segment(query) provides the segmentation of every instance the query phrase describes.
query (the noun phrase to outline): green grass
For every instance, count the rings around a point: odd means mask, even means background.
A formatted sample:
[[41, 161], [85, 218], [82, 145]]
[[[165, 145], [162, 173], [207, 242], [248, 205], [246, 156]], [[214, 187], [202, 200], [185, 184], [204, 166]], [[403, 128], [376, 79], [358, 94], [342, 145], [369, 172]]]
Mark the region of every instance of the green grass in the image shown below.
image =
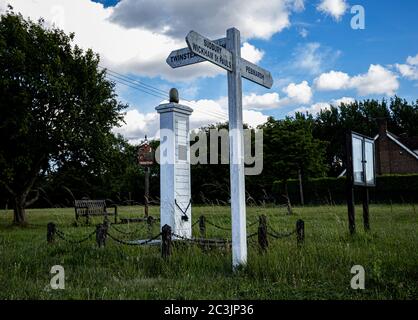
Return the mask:
[[[372, 232], [366, 233], [362, 229], [361, 208], [357, 206], [357, 234], [351, 238], [348, 233], [346, 208], [342, 206], [330, 206], [295, 208], [294, 216], [287, 216], [284, 208], [248, 207], [247, 212], [248, 224], [257, 220], [258, 215], [265, 214], [273, 228], [281, 232], [293, 230], [296, 222], [300, 218], [305, 221], [306, 239], [302, 248], [297, 246], [295, 236], [278, 240], [271, 239], [267, 253], [261, 255], [255, 243], [249, 242], [248, 266], [234, 273], [231, 269], [231, 252], [223, 249], [215, 249], [205, 252], [194, 246], [184, 246], [175, 248], [172, 256], [167, 261], [162, 259], [159, 247], [141, 247], [120, 245], [108, 239], [106, 248], [97, 248], [94, 238], [81, 244], [71, 244], [59, 239], [52, 245], [46, 244], [46, 224], [51, 221], [55, 222], [61, 230], [75, 238], [80, 238], [93, 231], [100, 218], [96, 218], [90, 226], [71, 227], [74, 220], [74, 209], [40, 209], [28, 210], [29, 223], [35, 224], [23, 229], [11, 226], [12, 212], [0, 211], [0, 299], [416, 299], [418, 295], [418, 214], [411, 205], [382, 206], [373, 204], [370, 208]], [[211, 221], [223, 226], [230, 226], [229, 207], [193, 207], [193, 223], [202, 213]], [[366, 273], [366, 290], [356, 291], [350, 288], [351, 267], [358, 264], [364, 266]], [[49, 285], [52, 276], [49, 272], [52, 266], [58, 264], [65, 268], [66, 290], [52, 290]], [[122, 230], [135, 232], [137, 236], [128, 237], [113, 231], [120, 238], [147, 238], [147, 229], [141, 229], [139, 224], [117, 226]], [[142, 207], [119, 207], [120, 217], [141, 216], [143, 211]], [[208, 236], [230, 238], [230, 232], [216, 229], [207, 225]], [[150, 214], [158, 216], [158, 207], [151, 207]], [[248, 234], [256, 232], [257, 224], [248, 229]], [[160, 228], [157, 224], [152, 233], [157, 234]], [[198, 225], [193, 228], [194, 234], [198, 235]]]

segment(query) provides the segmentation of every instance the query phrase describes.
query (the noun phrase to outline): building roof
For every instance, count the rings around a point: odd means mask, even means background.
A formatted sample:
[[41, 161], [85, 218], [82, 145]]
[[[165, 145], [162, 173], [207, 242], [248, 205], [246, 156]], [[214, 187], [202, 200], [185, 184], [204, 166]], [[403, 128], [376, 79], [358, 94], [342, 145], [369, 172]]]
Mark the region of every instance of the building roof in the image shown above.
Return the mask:
[[[404, 144], [400, 141], [401, 139], [397, 137], [388, 131], [386, 131], [388, 137], [397, 144], [403, 149], [411, 155], [418, 160], [418, 154], [409, 148]], [[377, 138], [379, 136], [378, 134]]]
[[[390, 139], [407, 152], [416, 159], [418, 160], [418, 137], [409, 137], [401, 138], [393, 134], [386, 130], [386, 133], [389, 138]], [[344, 171], [337, 177], [339, 178], [345, 175], [346, 173], [346, 169], [342, 170]], [[378, 134], [374, 137], [374, 141], [375, 141], [379, 138], [379, 134]]]

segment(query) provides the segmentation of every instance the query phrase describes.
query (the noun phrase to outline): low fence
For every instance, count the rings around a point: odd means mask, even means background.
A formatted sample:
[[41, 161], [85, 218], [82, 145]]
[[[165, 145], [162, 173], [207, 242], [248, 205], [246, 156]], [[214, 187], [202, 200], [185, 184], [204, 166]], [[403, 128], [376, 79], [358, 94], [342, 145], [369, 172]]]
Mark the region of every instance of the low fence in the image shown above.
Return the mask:
[[[47, 224], [47, 241], [50, 245], [58, 239], [65, 241], [72, 244], [80, 244], [89, 240], [95, 236], [96, 242], [98, 247], [105, 247], [107, 238], [121, 245], [134, 246], [160, 245], [162, 258], [166, 258], [172, 254], [172, 246], [183, 243], [186, 244], [196, 245], [206, 250], [214, 247], [230, 249], [232, 244], [230, 240], [226, 239], [215, 239], [207, 238], [207, 225], [225, 231], [230, 231], [231, 228], [221, 226], [211, 221], [204, 216], [200, 216], [199, 219], [192, 224], [192, 226], [199, 225], [199, 238], [189, 238], [173, 233], [169, 225], [164, 225], [158, 234], [152, 235], [152, 227], [157, 219], [147, 219], [143, 222], [148, 222], [134, 231], [124, 231], [107, 221], [97, 225], [95, 230], [78, 238], [68, 234], [59, 229], [55, 223], [51, 222]], [[295, 235], [298, 247], [303, 244], [305, 239], [305, 224], [303, 220], [298, 220], [293, 230], [286, 232], [278, 232], [269, 224], [266, 215], [261, 215], [257, 220], [247, 226], [249, 228], [258, 223], [257, 231], [248, 235], [247, 239], [258, 245], [260, 251], [267, 251], [270, 241], [279, 239], [288, 238]], [[125, 236], [132, 236], [137, 235], [138, 231], [144, 231], [143, 226], [147, 228], [148, 235], [147, 239], [138, 240], [138, 238], [129, 240], [118, 237], [115, 233]], [[257, 241], [253, 240], [257, 237]]]
[[[369, 190], [370, 200], [373, 203], [398, 203], [403, 204], [414, 203], [418, 203], [418, 174], [411, 174], [407, 175], [385, 175], [376, 177], [376, 187]], [[319, 205], [328, 204], [346, 204], [346, 177], [336, 178], [329, 178], [308, 179], [303, 181], [303, 187], [305, 204]], [[276, 181], [273, 185], [273, 192], [277, 200], [284, 201], [283, 195], [287, 193], [293, 205], [300, 204], [300, 195], [299, 180], [292, 179], [287, 181], [286, 186], [283, 181]], [[360, 195], [356, 195], [356, 202], [361, 203]]]

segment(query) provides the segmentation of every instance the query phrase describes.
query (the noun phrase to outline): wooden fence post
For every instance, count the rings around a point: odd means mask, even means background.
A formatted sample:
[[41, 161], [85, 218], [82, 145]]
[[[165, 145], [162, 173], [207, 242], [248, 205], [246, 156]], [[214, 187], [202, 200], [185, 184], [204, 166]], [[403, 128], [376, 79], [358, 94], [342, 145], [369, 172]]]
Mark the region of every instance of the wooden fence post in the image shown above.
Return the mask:
[[107, 224], [98, 224], [96, 227], [96, 241], [99, 248], [103, 246], [104, 247], [105, 245], [107, 233]]
[[200, 234], [201, 238], [206, 238], [206, 222], [205, 215], [204, 217], [203, 215], [199, 217], [199, 226]]
[[148, 235], [150, 239], [152, 236], [152, 228], [154, 223], [154, 219], [153, 217], [148, 215], [146, 218], [147, 227], [148, 231]]
[[369, 192], [367, 187], [364, 187], [362, 191], [363, 191], [363, 214], [363, 222], [365, 231], [370, 231], [369, 212]]
[[296, 222], [297, 244], [298, 242], [298, 246], [299, 245], [303, 244], [305, 238], [305, 234], [304, 221], [300, 219]]
[[265, 215], [261, 215], [259, 218], [258, 236], [258, 240], [259, 246], [262, 251], [266, 251], [268, 246], [267, 229], [267, 218]]
[[56, 225], [53, 223], [51, 222], [47, 224], [47, 242], [49, 243], [53, 243], [55, 241]]
[[167, 224], [162, 227], [162, 257], [164, 258], [168, 258], [171, 254], [171, 246], [172, 238], [171, 227]]

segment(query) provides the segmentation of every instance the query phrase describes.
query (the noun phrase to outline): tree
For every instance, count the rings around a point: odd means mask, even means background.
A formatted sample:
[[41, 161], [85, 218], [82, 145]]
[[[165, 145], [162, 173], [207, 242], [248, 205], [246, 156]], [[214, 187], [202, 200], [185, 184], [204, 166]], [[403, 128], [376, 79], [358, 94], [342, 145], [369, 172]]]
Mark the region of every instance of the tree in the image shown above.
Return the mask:
[[318, 139], [313, 137], [314, 120], [311, 115], [307, 116], [297, 113], [294, 118], [288, 116], [283, 120], [275, 120], [271, 117], [262, 127], [264, 134], [264, 167], [263, 174], [268, 184], [272, 185], [275, 180], [279, 179], [284, 182], [285, 189], [284, 191], [287, 197], [287, 180], [294, 178], [298, 178], [299, 174], [305, 178], [323, 176], [326, 170], [325, 159], [326, 147], [327, 143]]
[[25, 208], [35, 202], [39, 194], [35, 187], [37, 180], [48, 172], [54, 171], [70, 162], [76, 162], [95, 171], [100, 171], [100, 164], [106, 160], [106, 152], [110, 145], [111, 128], [117, 125], [122, 118], [120, 111], [126, 107], [115, 99], [114, 84], [106, 79], [105, 71], [99, 71], [99, 57], [90, 50], [84, 51], [73, 44], [74, 34], [67, 35], [57, 28], [46, 28], [43, 21], [33, 22], [16, 13], [10, 7], [0, 20], [0, 127], [0, 182], [13, 198], [14, 206], [14, 224], [26, 224]]

